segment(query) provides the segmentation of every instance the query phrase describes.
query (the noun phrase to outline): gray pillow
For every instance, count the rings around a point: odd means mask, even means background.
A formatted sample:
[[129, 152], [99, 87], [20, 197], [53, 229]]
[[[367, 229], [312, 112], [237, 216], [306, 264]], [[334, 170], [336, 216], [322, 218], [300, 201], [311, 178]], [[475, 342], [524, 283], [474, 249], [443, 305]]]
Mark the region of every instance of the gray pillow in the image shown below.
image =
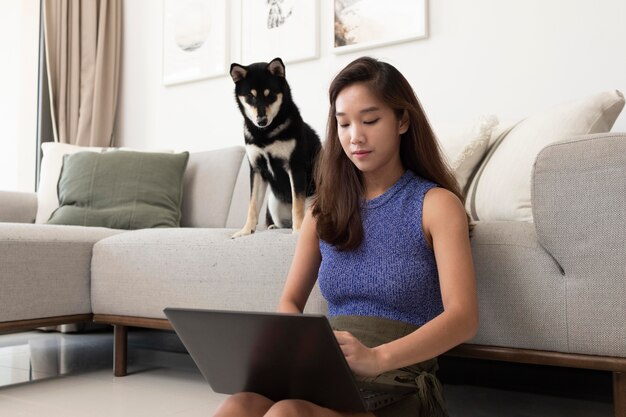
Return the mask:
[[173, 154], [124, 151], [115, 150], [103, 153], [81, 152], [64, 156], [62, 169], [58, 184], [59, 207], [52, 214], [47, 223], [52, 224], [94, 226], [122, 229], [135, 229], [159, 227], [176, 227], [180, 226], [183, 177], [189, 156], [188, 152]]

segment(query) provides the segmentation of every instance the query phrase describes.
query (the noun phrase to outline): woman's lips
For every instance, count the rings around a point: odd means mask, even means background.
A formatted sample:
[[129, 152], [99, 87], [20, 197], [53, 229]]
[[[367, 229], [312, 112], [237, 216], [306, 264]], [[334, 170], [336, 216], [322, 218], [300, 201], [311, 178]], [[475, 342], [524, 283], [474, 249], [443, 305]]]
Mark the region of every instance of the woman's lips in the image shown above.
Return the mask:
[[372, 152], [370, 151], [357, 151], [353, 152], [354, 157], [359, 158], [363, 158], [370, 154]]

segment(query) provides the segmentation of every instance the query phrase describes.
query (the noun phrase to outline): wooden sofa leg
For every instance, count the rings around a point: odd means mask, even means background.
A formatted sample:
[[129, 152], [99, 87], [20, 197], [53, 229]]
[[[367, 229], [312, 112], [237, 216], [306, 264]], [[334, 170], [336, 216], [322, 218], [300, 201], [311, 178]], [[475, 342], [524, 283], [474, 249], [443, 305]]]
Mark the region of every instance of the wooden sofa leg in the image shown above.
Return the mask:
[[114, 375], [118, 377], [127, 376], [127, 326], [121, 325], [114, 325]]
[[613, 372], [613, 389], [614, 409], [615, 417], [626, 417], [626, 372]]

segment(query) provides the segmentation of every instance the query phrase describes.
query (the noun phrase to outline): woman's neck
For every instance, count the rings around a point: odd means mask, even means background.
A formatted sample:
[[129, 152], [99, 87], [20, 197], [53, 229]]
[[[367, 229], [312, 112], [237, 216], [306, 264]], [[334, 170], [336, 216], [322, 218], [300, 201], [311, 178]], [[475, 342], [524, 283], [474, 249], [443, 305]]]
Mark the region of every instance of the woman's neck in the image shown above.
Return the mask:
[[383, 194], [393, 186], [402, 176], [406, 170], [401, 164], [393, 169], [388, 170], [383, 173], [377, 172], [363, 173], [364, 186], [365, 192], [365, 199], [370, 200]]

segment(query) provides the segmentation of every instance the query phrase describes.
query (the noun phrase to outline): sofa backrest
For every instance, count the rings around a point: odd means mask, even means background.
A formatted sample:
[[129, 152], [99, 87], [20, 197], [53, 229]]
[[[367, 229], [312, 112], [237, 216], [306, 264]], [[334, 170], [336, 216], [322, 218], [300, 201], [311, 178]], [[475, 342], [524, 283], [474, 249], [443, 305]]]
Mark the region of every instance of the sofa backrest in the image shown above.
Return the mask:
[[[238, 176], [233, 193], [228, 216], [226, 220], [225, 227], [238, 229], [243, 227], [246, 221], [250, 195], [250, 169], [248, 160], [246, 156], [243, 156]], [[260, 194], [257, 199], [257, 207], [261, 206], [259, 213], [258, 229], [262, 229], [265, 224], [265, 214], [267, 203], [267, 192]]]
[[[240, 228], [245, 224], [250, 193], [249, 165], [243, 145], [216, 150], [191, 153], [185, 174], [184, 181], [181, 227], [230, 228]], [[260, 211], [261, 224], [264, 224], [265, 203]], [[264, 203], [265, 195], [260, 195], [258, 204]]]

